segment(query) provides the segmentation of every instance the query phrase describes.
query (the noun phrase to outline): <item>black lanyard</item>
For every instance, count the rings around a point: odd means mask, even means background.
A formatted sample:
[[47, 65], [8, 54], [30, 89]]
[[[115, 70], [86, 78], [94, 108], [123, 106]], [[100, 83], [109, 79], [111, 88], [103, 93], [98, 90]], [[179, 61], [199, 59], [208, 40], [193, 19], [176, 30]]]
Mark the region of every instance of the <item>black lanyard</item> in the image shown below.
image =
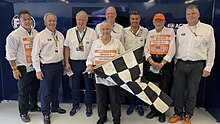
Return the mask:
[[113, 23], [112, 28], [113, 33], [115, 33], [117, 32], [113, 29], [115, 25]]
[[138, 37], [142, 37], [140, 35], [142, 34], [142, 30], [139, 26], [139, 28], [136, 33], [130, 28], [131, 33], [135, 36]]
[[81, 44], [83, 40], [87, 30], [87, 28], [86, 28], [82, 37], [81, 39], [80, 36], [79, 31], [75, 29], [77, 37], [79, 44]]

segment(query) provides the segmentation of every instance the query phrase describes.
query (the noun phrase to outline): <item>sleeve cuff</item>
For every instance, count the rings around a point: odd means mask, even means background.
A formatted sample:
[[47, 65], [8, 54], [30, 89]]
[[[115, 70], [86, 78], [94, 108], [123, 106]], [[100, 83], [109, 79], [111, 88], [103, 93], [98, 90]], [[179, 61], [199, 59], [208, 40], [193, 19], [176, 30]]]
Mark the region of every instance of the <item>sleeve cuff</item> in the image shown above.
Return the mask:
[[68, 47], [68, 44], [65, 44], [64, 42], [64, 46], [67, 47]]
[[86, 62], [86, 66], [91, 65], [93, 65], [92, 62]]
[[35, 70], [36, 72], [40, 72], [42, 70], [40, 68], [36, 68]]
[[151, 58], [151, 55], [150, 54], [146, 54], [145, 56], [146, 60], [147, 61], [150, 56]]
[[166, 55], [164, 58], [164, 60], [168, 61], [166, 62], [171, 62], [172, 58], [170, 56]]
[[209, 72], [211, 72], [211, 67], [207, 67], [207, 66], [203, 69]]
[[91, 65], [93, 65], [93, 62], [91, 60], [87, 59], [86, 64], [86, 66]]
[[9, 61], [14, 60], [16, 60], [16, 57], [10, 57], [6, 56], [5, 58]]

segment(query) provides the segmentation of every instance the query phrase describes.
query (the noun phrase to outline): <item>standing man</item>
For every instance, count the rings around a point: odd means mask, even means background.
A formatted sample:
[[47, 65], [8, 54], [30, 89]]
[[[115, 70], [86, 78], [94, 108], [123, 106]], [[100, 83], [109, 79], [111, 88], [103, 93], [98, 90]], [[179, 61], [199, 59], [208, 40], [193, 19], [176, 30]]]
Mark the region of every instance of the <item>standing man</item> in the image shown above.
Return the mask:
[[[119, 40], [114, 37], [111, 36], [112, 27], [110, 23], [108, 22], [105, 22], [101, 23], [100, 28], [102, 36], [101, 35], [100, 39], [94, 41], [89, 54], [88, 58], [86, 62], [87, 68], [87, 72], [92, 72], [93, 70], [93, 65], [97, 65], [109, 60], [117, 55], [122, 53], [124, 52], [124, 48], [122, 44]], [[99, 119], [96, 124], [105, 124], [103, 123], [107, 121], [107, 111], [109, 103], [110, 103], [112, 114], [114, 124], [120, 124], [121, 111], [120, 104], [120, 87], [113, 83], [103, 78], [101, 78], [96, 75], [95, 74], [96, 84], [97, 103], [98, 109], [98, 113]]]
[[[66, 71], [70, 71], [72, 70], [74, 74], [70, 77], [72, 78], [71, 82], [72, 88], [73, 106], [70, 112], [70, 116], [73, 116], [76, 112], [79, 107], [80, 101], [80, 88], [82, 81], [83, 83], [84, 81], [86, 89], [85, 94], [86, 116], [88, 117], [92, 115], [92, 99], [94, 96], [93, 94], [94, 90], [94, 86], [93, 82], [92, 77], [89, 77], [88, 73], [83, 74], [83, 73], [86, 69], [86, 60], [93, 42], [96, 38], [96, 34], [94, 30], [86, 26], [88, 20], [88, 16], [86, 12], [84, 11], [79, 11], [76, 15], [76, 20], [77, 26], [72, 28], [67, 31], [67, 34], [66, 39], [64, 44], [65, 48], [65, 69]], [[80, 80], [83, 78], [84, 80], [85, 81]]]
[[[143, 45], [145, 44], [148, 32], [148, 29], [141, 26], [140, 25], [141, 17], [139, 12], [137, 11], [132, 11], [130, 14], [130, 27], [125, 28], [124, 31], [125, 31], [124, 38], [124, 46], [125, 50], [128, 50], [137, 46]], [[140, 116], [142, 116], [144, 115], [144, 111], [142, 106], [144, 102], [135, 96], [129, 93], [128, 92], [128, 97], [130, 105], [130, 106], [127, 111], [127, 115], [128, 115], [132, 114], [135, 107], [137, 104], [137, 109]]]
[[[115, 8], [113, 6], [109, 6], [106, 10], [105, 17], [106, 17], [106, 21], [110, 23], [112, 27], [112, 30], [111, 35], [115, 37], [115, 38], [119, 40], [123, 43], [124, 43], [124, 31], [123, 26], [122, 26], [119, 24], [115, 22], [116, 16], [117, 18], [117, 13]], [[100, 38], [101, 34], [100, 28], [101, 22], [99, 25], [98, 23], [95, 29], [96, 33], [98, 38]]]
[[[168, 92], [170, 92], [172, 85], [172, 80], [174, 61], [172, 61], [172, 59], [175, 54], [175, 34], [173, 30], [164, 26], [165, 24], [165, 17], [162, 13], [158, 13], [154, 15], [153, 22], [155, 29], [149, 31], [147, 38], [146, 44], [144, 50], [145, 55], [146, 59], [148, 62], [148, 66], [149, 70], [147, 74], [148, 80], [152, 82], [154, 82], [158, 84], [160, 89], [167, 94], [171, 94]], [[151, 106], [151, 112], [146, 115], [147, 118], [151, 119], [159, 115], [159, 122], [166, 122], [165, 113], [160, 113], [160, 112], [156, 110], [154, 106]]]
[[[63, 50], [64, 36], [60, 32], [56, 30], [57, 20], [57, 18], [55, 14], [51, 13], [46, 13], [44, 16], [44, 23], [46, 27], [44, 30], [37, 34], [34, 40], [32, 55], [33, 59], [33, 65], [36, 71], [36, 75], [39, 80], [40, 78], [41, 98], [41, 103], [42, 111], [44, 118], [44, 124], [49, 124], [51, 123], [50, 118], [50, 109], [51, 111], [52, 112], [57, 112], [61, 114], [66, 113], [66, 111], [65, 110], [60, 108], [59, 106], [58, 95], [60, 84], [62, 80], [63, 68], [62, 61], [64, 57], [63, 56]], [[49, 104], [52, 103], [51, 105]]]
[[34, 29], [32, 28], [32, 24], [31, 15], [28, 11], [24, 10], [19, 12], [19, 15], [20, 27], [9, 34], [6, 40], [6, 59], [8, 60], [12, 70], [14, 78], [19, 81], [17, 82], [18, 92], [18, 103], [20, 116], [22, 121], [25, 122], [29, 122], [30, 120], [28, 113], [29, 109], [31, 111], [40, 111], [40, 107], [38, 107], [37, 102], [37, 96], [40, 84], [39, 85], [39, 80], [37, 79], [35, 75], [36, 75], [32, 65], [32, 61], [31, 54], [33, 41], [34, 37], [38, 32]]
[[[177, 30], [177, 52], [175, 56], [177, 61], [176, 65], [176, 69], [174, 73], [174, 111], [175, 113], [169, 120], [170, 123], [175, 123], [180, 120], [184, 119], [184, 124], [191, 124], [191, 117], [193, 116], [194, 110], [196, 104], [197, 92], [199, 88], [199, 84], [202, 77], [209, 77], [212, 67], [214, 63], [215, 53], [215, 41], [213, 29], [210, 25], [200, 22], [199, 18], [200, 14], [199, 10], [196, 5], [191, 5], [186, 8], [186, 19], [188, 24], [184, 25]], [[187, 95], [185, 98], [184, 96], [185, 89], [187, 91]], [[186, 97], [185, 102], [183, 101]]]

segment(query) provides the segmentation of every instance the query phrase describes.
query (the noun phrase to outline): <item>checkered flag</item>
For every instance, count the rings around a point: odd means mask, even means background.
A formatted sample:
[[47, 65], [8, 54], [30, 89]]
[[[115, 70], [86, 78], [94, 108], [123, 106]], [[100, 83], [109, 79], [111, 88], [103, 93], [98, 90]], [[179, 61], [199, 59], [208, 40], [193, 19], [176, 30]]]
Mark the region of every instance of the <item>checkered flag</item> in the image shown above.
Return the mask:
[[104, 78], [116, 84], [122, 88], [135, 95], [143, 101], [150, 105], [152, 105], [153, 104], [156, 109], [162, 113], [166, 112], [169, 108], [172, 102], [172, 99], [166, 94], [160, 90], [158, 86], [151, 82], [147, 81], [141, 82], [141, 78], [143, 73], [143, 45], [138, 47], [130, 50], [108, 61], [94, 67], [94, 71], [99, 77]]

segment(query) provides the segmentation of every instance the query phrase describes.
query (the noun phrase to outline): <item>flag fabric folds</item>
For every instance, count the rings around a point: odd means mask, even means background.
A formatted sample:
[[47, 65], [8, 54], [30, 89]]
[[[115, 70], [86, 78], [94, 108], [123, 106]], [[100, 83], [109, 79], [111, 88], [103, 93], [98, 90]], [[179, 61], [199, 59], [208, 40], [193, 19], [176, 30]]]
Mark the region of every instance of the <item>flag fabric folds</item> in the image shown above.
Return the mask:
[[135, 95], [141, 99], [143, 101], [150, 105], [154, 105], [157, 110], [163, 113], [167, 111], [172, 102], [172, 99], [166, 94], [162, 91], [161, 91], [159, 87], [153, 83], [148, 81], [141, 81], [141, 79], [143, 72], [143, 46], [139, 46], [124, 53], [112, 59], [94, 67], [94, 71], [99, 77], [104, 78], [116, 84], [127, 91]]

